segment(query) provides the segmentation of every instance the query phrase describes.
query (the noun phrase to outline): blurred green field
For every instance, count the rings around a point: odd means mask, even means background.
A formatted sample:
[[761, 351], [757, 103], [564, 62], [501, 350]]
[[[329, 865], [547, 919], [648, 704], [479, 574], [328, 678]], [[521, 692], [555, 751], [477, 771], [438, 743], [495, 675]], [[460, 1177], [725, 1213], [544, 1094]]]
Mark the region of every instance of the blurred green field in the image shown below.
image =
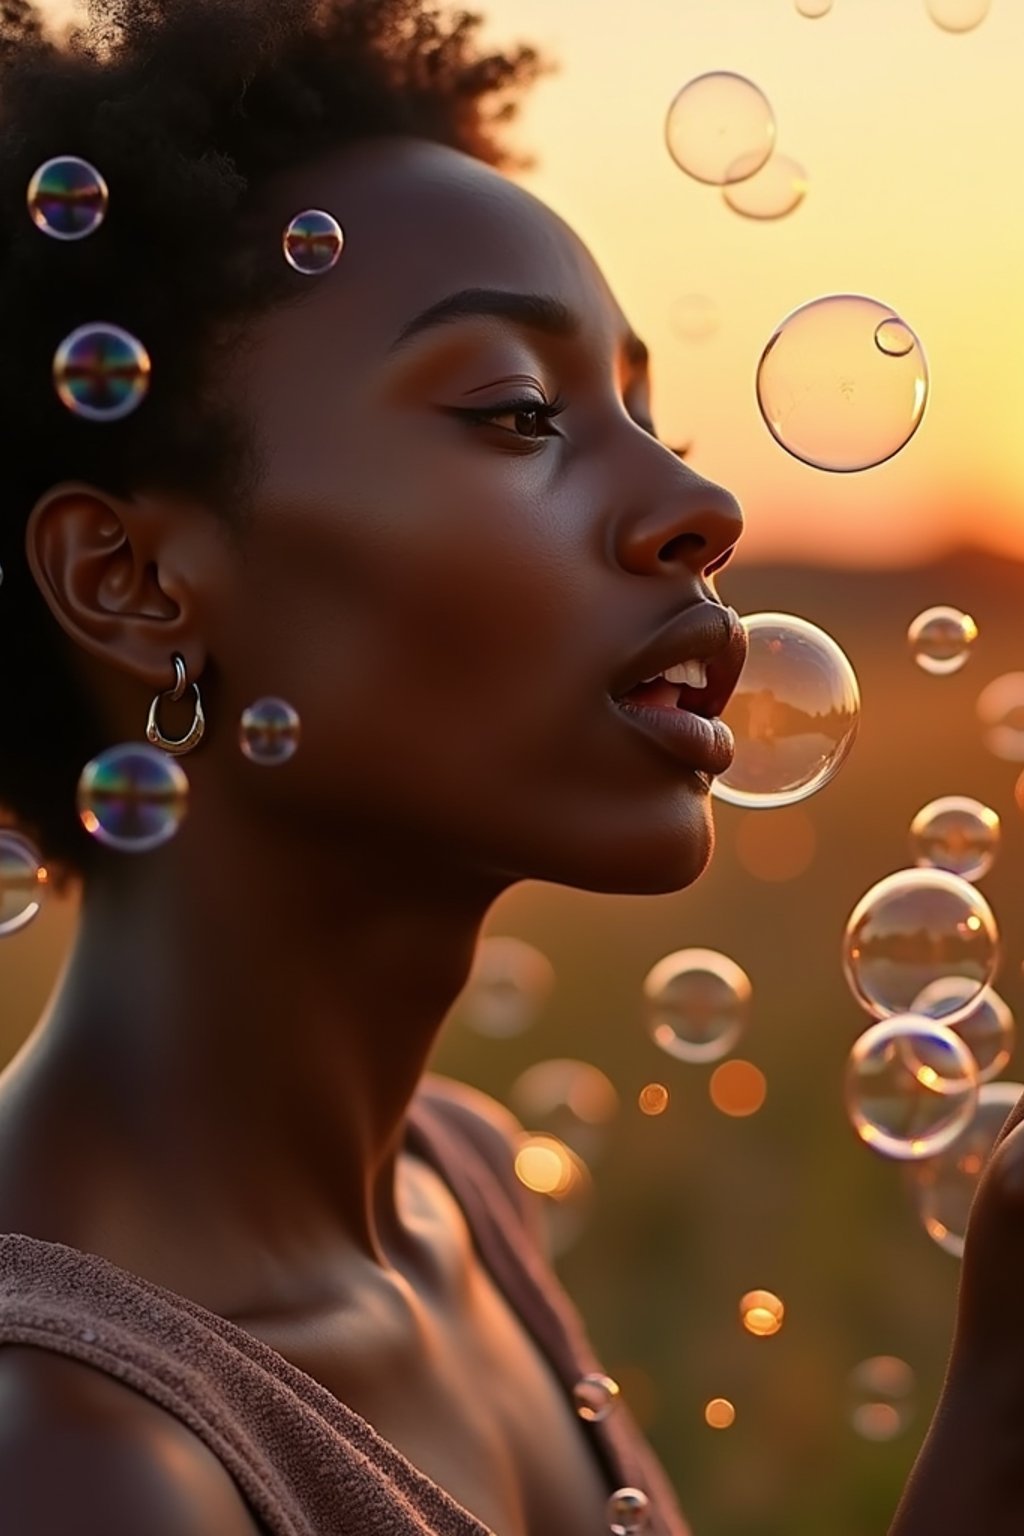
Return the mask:
[[[739, 858], [750, 820], [790, 814], [718, 807], [718, 847], [711, 870], [694, 889], [668, 898], [608, 898], [532, 883], [510, 893], [493, 911], [487, 931], [521, 936], [551, 957], [558, 982], [542, 1019], [524, 1034], [500, 1040], [474, 1034], [456, 1009], [439, 1044], [434, 1066], [504, 1099], [517, 1075], [533, 1062], [566, 1055], [595, 1063], [611, 1077], [623, 1099], [603, 1153], [594, 1163], [595, 1196], [587, 1226], [557, 1263], [607, 1367], [623, 1384], [678, 1488], [697, 1536], [878, 1536], [886, 1527], [942, 1380], [959, 1268], [917, 1226], [898, 1169], [861, 1147], [844, 1119], [840, 1088], [846, 1052], [866, 1022], [846, 990], [838, 957], [843, 924], [855, 901], [876, 879], [909, 863], [905, 830], [918, 807], [941, 794], [967, 793], [991, 805], [1003, 818], [1003, 851], [982, 886], [1000, 920], [1005, 952], [997, 987], [1016, 1014], [1024, 1011], [1020, 900], [1024, 818], [1013, 803], [1017, 767], [987, 753], [974, 708], [979, 689], [998, 674], [1024, 668], [1024, 567], [972, 553], [931, 567], [883, 572], [739, 565], [720, 581], [722, 596], [742, 611], [789, 610], [825, 627], [846, 650], [860, 677], [864, 707], [859, 741], [838, 779], [802, 807], [813, 828], [814, 854], [805, 872], [784, 882], [756, 878]], [[643, 1031], [639, 986], [651, 964], [672, 950], [693, 945], [722, 950], [744, 967], [755, 985], [751, 1027], [735, 1053], [757, 1063], [769, 1080], [766, 1105], [749, 1119], [727, 1118], [708, 1099], [710, 1068], [685, 1065], [659, 1052]], [[0, 949], [3, 1013], [0, 1052], [6, 1060], [30, 1030], [49, 991], [74, 919], [69, 908], [55, 904], [30, 928]], [[907, 1431], [887, 1443], [866, 1442], [850, 1427], [847, 1377], [859, 1360], [878, 1353], [900, 1356], [918, 1373], [918, 1409]], [[967, 666], [950, 678], [927, 677], [910, 660], [904, 634], [915, 613], [941, 602], [972, 612], [981, 632]], [[774, 1338], [751, 1338], [738, 1324], [738, 1298], [756, 1286], [776, 1291], [786, 1302], [786, 1325]], [[704, 1425], [703, 1404], [714, 1395], [730, 1398], [738, 1412], [733, 1428], [717, 1432]], [[639, 1113], [636, 1093], [651, 1079], [669, 1086], [669, 1109], [657, 1118]], [[1024, 1070], [1019, 1052], [1003, 1076]]]

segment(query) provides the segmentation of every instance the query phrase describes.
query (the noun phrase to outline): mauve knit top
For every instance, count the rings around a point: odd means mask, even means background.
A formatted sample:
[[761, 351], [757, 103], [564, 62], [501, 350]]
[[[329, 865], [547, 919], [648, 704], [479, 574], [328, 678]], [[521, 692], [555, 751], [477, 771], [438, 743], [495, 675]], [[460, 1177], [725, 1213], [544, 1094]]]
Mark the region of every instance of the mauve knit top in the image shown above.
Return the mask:
[[[228, 1471], [265, 1536], [496, 1536], [327, 1389], [257, 1337], [188, 1299], [82, 1250], [16, 1233], [0, 1233], [0, 1343], [31, 1344], [67, 1355], [115, 1377], [177, 1417], [203, 1441]], [[405, 1146], [439, 1171], [463, 1211], [481, 1260], [538, 1345], [571, 1402], [574, 1385], [583, 1374], [602, 1371], [577, 1312], [537, 1246], [509, 1146], [507, 1158], [495, 1156], [495, 1131], [457, 1091], [457, 1085], [427, 1074], [410, 1106]], [[605, 1472], [608, 1492], [624, 1487], [641, 1488], [651, 1501], [643, 1536], [691, 1536], [665, 1473], [621, 1400], [605, 1421], [579, 1423]]]

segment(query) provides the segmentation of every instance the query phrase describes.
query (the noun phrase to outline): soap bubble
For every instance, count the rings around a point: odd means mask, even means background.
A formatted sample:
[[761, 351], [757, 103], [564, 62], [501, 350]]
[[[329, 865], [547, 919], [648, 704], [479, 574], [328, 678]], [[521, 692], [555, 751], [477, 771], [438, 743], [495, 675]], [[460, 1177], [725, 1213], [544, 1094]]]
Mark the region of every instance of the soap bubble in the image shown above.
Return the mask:
[[977, 700], [976, 709], [978, 718], [984, 728], [983, 741], [988, 750], [1003, 760], [1013, 762], [1024, 762], [1024, 673], [1016, 672], [1002, 675], [994, 680], [983, 689]]
[[750, 645], [738, 686], [722, 716], [736, 739], [735, 759], [729, 769], [712, 781], [712, 794], [723, 801], [749, 809], [788, 806], [817, 792], [833, 778], [852, 748], [861, 715], [857, 678], [845, 654], [831, 637], [802, 618], [782, 613], [761, 613], [743, 618]]
[[704, 341], [718, 330], [720, 323], [719, 307], [712, 298], [704, 294], [692, 293], [683, 295], [676, 299], [671, 308], [670, 318], [673, 329], [677, 335], [686, 340], [693, 341]]
[[303, 275], [320, 275], [334, 268], [339, 260], [344, 244], [344, 234], [337, 220], [329, 213], [319, 210], [308, 210], [294, 217], [284, 232], [283, 247], [285, 258], [293, 269]]
[[611, 1536], [635, 1536], [646, 1528], [649, 1520], [649, 1501], [646, 1495], [639, 1489], [627, 1487], [618, 1490], [608, 1499], [607, 1514]]
[[[763, 418], [776, 441], [794, 457], [814, 467], [835, 472], [859, 471], [883, 463], [905, 446], [921, 422], [928, 393], [928, 367], [918, 339], [894, 311], [878, 301], [861, 295], [839, 294], [813, 300], [796, 309], [779, 324], [762, 353], [756, 376], [757, 399]], [[891, 338], [887, 346], [880, 345], [883, 337]]]
[[892, 1439], [906, 1428], [913, 1417], [916, 1377], [910, 1366], [898, 1357], [882, 1355], [863, 1360], [850, 1374], [851, 1422], [855, 1431], [865, 1439], [880, 1442]]
[[977, 625], [971, 616], [953, 607], [938, 605], [923, 611], [909, 625], [907, 640], [914, 658], [920, 668], [933, 675], [949, 675], [958, 671], [968, 659], [969, 651], [978, 634]]
[[741, 181], [755, 173], [768, 160], [775, 143], [775, 122], [771, 106], [759, 88], [746, 78], [732, 72], [718, 71], [701, 75], [688, 82], [678, 93], [670, 106], [666, 123], [666, 142], [672, 158], [688, 175], [701, 182], [720, 186]]
[[46, 872], [41, 863], [38, 851], [27, 837], [5, 828], [0, 833], [0, 937], [6, 937], [23, 929], [38, 915], [47, 889]]
[[780, 218], [795, 210], [804, 199], [808, 187], [807, 176], [803, 167], [790, 157], [775, 153], [768, 160], [763, 167], [752, 176], [732, 186], [724, 187], [722, 195], [725, 202], [734, 211], [751, 219], [770, 220]]
[[931, 19], [942, 29], [954, 33], [966, 32], [977, 26], [989, 13], [992, 0], [925, 0], [926, 10]]
[[667, 955], [650, 970], [643, 984], [649, 1034], [660, 1048], [681, 1061], [700, 1064], [718, 1061], [730, 1052], [745, 1028], [752, 991], [749, 977], [735, 962], [718, 952], [692, 947]]
[[537, 1021], [554, 987], [555, 971], [549, 959], [535, 947], [518, 938], [510, 936], [486, 936], [478, 943], [471, 971], [459, 1003], [459, 1013], [476, 1033], [493, 1038], [507, 1038], [523, 1033]]
[[607, 1127], [619, 1111], [619, 1094], [608, 1076], [593, 1064], [573, 1059], [552, 1059], [534, 1064], [518, 1077], [509, 1089], [509, 1103], [528, 1130], [554, 1135], [589, 1163], [604, 1146]]
[[78, 783], [77, 802], [80, 819], [86, 830], [104, 845], [124, 852], [145, 852], [163, 845], [178, 831], [187, 809], [188, 779], [179, 764], [170, 756], [149, 744], [129, 743], [107, 749], [84, 767]]
[[540, 1206], [547, 1251], [555, 1258], [569, 1249], [585, 1228], [593, 1201], [593, 1181], [586, 1162], [555, 1135], [525, 1132], [519, 1140], [514, 1162], [514, 1170], [519, 1181], [525, 1188], [545, 1197]]
[[843, 965], [847, 981], [860, 1006], [878, 1018], [910, 1012], [915, 1000], [929, 984], [950, 977], [963, 978], [971, 987], [958, 1010], [943, 1015], [946, 1025], [970, 1012], [971, 1004], [994, 978], [999, 956], [999, 940], [994, 916], [984, 897], [968, 882], [949, 872], [932, 869], [908, 869], [886, 876], [861, 897], [849, 917], [843, 939]]
[[669, 1091], [665, 1085], [657, 1082], [652, 1082], [645, 1085], [638, 1094], [638, 1106], [643, 1114], [652, 1117], [660, 1115], [667, 1110], [669, 1102]]
[[53, 363], [53, 378], [60, 401], [74, 414], [88, 420], [103, 422], [118, 420], [130, 414], [142, 403], [149, 389], [151, 362], [145, 347], [134, 337], [119, 327], [103, 323], [92, 323], [77, 328], [58, 347]]
[[832, 8], [833, 0], [796, 0], [796, 9], [799, 15], [813, 19], [819, 18], [829, 13]]
[[62, 241], [76, 241], [91, 235], [100, 227], [106, 215], [109, 198], [106, 182], [98, 170], [88, 162], [76, 156], [60, 156], [48, 160], [37, 169], [30, 181], [27, 193], [28, 209], [34, 223], [45, 234]]
[[588, 1422], [601, 1422], [606, 1419], [616, 1405], [620, 1392], [619, 1384], [612, 1378], [599, 1372], [583, 1376], [575, 1385], [573, 1391], [574, 1400], [579, 1417]]
[[956, 1257], [962, 1257], [970, 1208], [982, 1173], [991, 1156], [1000, 1132], [1024, 1092], [1024, 1085], [1008, 1082], [990, 1082], [980, 1088], [975, 1113], [957, 1139], [941, 1153], [908, 1170], [911, 1195], [926, 1231], [943, 1250]]
[[290, 704], [280, 698], [268, 697], [257, 701], [243, 711], [239, 731], [239, 744], [244, 755], [254, 763], [267, 766], [279, 765], [291, 759], [298, 748], [301, 732], [300, 717]]
[[725, 1429], [731, 1427], [735, 1421], [736, 1415], [735, 1407], [729, 1399], [719, 1398], [713, 1398], [706, 1404], [704, 1412], [705, 1422], [714, 1429]]
[[967, 796], [945, 796], [928, 803], [917, 812], [910, 826], [910, 844], [917, 865], [947, 870], [969, 881], [980, 879], [992, 868], [1000, 842], [1000, 819], [996, 811]]
[[929, 984], [914, 1001], [910, 1011], [946, 1023], [951, 1015], [955, 1016], [950, 1026], [964, 1041], [974, 1057], [978, 1070], [979, 1082], [983, 1084], [998, 1076], [1008, 1063], [1014, 1049], [1016, 1029], [1013, 1013], [1003, 999], [990, 986], [977, 994], [974, 981], [956, 976], [942, 978]]
[[764, 1290], [753, 1290], [742, 1297], [740, 1303], [740, 1319], [746, 1331], [757, 1337], [769, 1337], [779, 1332], [783, 1324], [785, 1313], [784, 1302], [772, 1292]]
[[859, 1137], [874, 1151], [895, 1159], [917, 1159], [934, 1155], [952, 1143], [969, 1122], [975, 1111], [979, 1087], [976, 1064], [967, 1046], [951, 1028], [922, 1016], [904, 1013], [871, 1025], [856, 1041], [848, 1059], [845, 1080], [845, 1101], [850, 1120]]

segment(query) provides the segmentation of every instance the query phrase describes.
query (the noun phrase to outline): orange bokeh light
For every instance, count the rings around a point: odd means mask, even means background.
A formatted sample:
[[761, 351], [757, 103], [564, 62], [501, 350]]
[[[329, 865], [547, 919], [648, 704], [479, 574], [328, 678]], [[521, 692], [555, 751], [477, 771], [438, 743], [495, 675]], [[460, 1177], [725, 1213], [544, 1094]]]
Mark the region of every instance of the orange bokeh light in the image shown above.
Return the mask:
[[709, 1084], [709, 1091], [712, 1102], [721, 1112], [732, 1117], [745, 1117], [756, 1113], [762, 1106], [766, 1098], [767, 1086], [765, 1075], [751, 1062], [737, 1058], [721, 1063], [712, 1074]]

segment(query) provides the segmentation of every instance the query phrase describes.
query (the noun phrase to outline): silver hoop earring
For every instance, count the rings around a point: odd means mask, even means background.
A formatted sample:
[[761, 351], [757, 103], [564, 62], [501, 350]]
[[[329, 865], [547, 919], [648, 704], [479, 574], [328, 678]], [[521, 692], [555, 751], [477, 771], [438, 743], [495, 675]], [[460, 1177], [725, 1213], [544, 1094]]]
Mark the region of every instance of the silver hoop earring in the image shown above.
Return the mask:
[[183, 658], [175, 653], [173, 660], [176, 672], [176, 680], [172, 689], [156, 695], [150, 707], [146, 732], [147, 739], [155, 746], [167, 753], [176, 756], [185, 755], [198, 746], [205, 732], [205, 719], [198, 684], [192, 684], [195, 696], [195, 712], [192, 724], [187, 734], [179, 740], [171, 739], [164, 736], [157, 721], [157, 712], [161, 698], [166, 697], [175, 703], [182, 698], [187, 682], [187, 672]]

